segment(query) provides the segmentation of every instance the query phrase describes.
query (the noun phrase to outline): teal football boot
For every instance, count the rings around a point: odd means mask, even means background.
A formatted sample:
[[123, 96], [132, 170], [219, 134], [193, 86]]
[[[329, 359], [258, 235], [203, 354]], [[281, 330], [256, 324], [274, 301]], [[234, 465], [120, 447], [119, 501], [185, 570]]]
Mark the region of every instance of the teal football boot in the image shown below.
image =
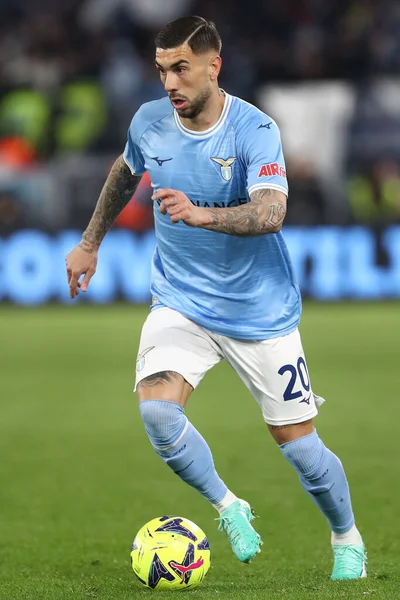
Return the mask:
[[331, 580], [335, 581], [340, 580], [347, 580], [365, 578], [367, 577], [366, 565], [367, 561], [367, 553], [364, 545], [358, 545], [351, 544], [347, 545], [340, 545], [332, 547], [334, 555], [334, 565]]
[[253, 514], [249, 504], [243, 500], [237, 500], [221, 513], [219, 520], [220, 522], [218, 530], [225, 532], [232, 547], [234, 553], [241, 562], [249, 563], [254, 556], [261, 551], [260, 546], [262, 543], [260, 536], [254, 529], [251, 524], [255, 517]]

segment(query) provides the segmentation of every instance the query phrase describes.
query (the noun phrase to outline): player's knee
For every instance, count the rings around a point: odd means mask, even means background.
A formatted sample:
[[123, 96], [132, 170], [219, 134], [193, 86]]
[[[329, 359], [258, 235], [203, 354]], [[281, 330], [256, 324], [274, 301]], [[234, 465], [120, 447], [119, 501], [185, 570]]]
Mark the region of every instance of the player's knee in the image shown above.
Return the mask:
[[146, 431], [152, 444], [157, 448], [161, 448], [173, 444], [184, 429], [186, 422], [186, 418], [184, 414], [184, 410], [178, 403], [162, 400], [150, 400], [139, 403], [139, 407]]
[[286, 459], [295, 469], [299, 474], [305, 477], [312, 477], [318, 470], [324, 453], [325, 447], [322, 441], [318, 436], [317, 432], [315, 430], [310, 434], [290, 442], [280, 445], [283, 454]]

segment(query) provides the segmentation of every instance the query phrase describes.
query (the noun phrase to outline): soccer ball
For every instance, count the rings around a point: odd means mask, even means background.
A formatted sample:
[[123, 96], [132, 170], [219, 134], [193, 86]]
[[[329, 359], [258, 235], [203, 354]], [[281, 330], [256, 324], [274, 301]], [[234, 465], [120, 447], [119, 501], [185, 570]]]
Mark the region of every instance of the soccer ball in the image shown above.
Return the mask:
[[204, 532], [194, 523], [187, 519], [176, 516], [164, 516], [154, 519], [145, 524], [138, 532], [133, 542], [131, 553], [131, 560], [132, 568], [137, 577], [145, 586], [155, 590], [179, 590], [193, 588], [200, 584], [210, 568], [210, 548], [208, 540]]

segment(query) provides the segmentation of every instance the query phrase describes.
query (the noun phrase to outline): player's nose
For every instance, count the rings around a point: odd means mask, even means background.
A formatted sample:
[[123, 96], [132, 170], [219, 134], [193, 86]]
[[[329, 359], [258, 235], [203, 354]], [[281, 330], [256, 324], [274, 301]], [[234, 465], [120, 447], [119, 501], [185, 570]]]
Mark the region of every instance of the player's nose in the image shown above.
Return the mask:
[[169, 92], [177, 91], [177, 83], [178, 85], [177, 76], [172, 72], [167, 72], [166, 79], [165, 77], [164, 87], [166, 91], [166, 92], [171, 93]]

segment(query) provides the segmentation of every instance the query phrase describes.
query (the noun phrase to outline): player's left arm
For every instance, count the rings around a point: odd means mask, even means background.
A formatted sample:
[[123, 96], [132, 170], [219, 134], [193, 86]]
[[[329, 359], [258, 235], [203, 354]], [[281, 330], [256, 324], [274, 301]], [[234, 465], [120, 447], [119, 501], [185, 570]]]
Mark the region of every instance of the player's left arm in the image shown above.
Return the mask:
[[282, 192], [274, 189], [266, 188], [253, 191], [250, 196], [251, 202], [237, 207], [221, 209], [207, 208], [202, 208], [203, 214], [204, 222], [198, 226], [206, 229], [231, 235], [247, 237], [248, 236], [257, 236], [272, 233], [278, 233], [281, 229], [286, 213], [286, 195]]
[[251, 201], [245, 205], [229, 208], [204, 208], [204, 217], [207, 221], [200, 226], [211, 230], [237, 236], [256, 236], [280, 232], [286, 214], [287, 198], [288, 191], [285, 166], [279, 129], [275, 122], [265, 115], [265, 119], [259, 111], [253, 111], [238, 129], [237, 134], [237, 150], [245, 165], [248, 191]]
[[171, 189], [160, 189], [152, 196], [153, 200], [162, 200], [159, 211], [169, 215], [172, 222], [182, 221], [189, 226], [202, 228], [221, 233], [237, 236], [248, 237], [280, 232], [286, 212], [286, 195], [278, 190], [267, 188], [254, 190], [250, 195], [251, 201], [245, 205], [229, 208], [207, 208], [194, 206], [183, 192]]
[[[279, 130], [276, 124], [267, 117], [263, 118], [260, 112], [252, 114], [250, 119], [240, 129], [237, 140], [239, 153], [245, 165], [248, 191], [250, 202], [236, 207], [222, 208], [196, 207], [181, 191], [169, 189], [158, 190], [153, 196], [153, 200], [161, 200], [159, 211], [170, 216], [172, 222], [182, 221], [188, 225], [230, 235], [244, 237], [257, 236], [280, 232], [286, 213], [288, 186]], [[265, 127], [263, 121], [268, 121]]]

